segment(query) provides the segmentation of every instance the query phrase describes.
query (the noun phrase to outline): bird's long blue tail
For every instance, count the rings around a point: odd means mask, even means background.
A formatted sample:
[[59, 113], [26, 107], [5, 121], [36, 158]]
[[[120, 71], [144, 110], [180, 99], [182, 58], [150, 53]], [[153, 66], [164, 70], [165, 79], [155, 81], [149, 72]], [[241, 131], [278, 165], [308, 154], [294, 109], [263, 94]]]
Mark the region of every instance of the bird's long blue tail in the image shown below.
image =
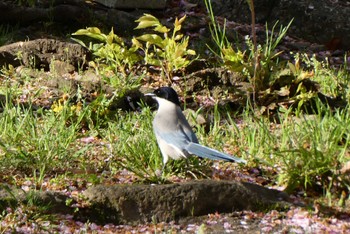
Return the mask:
[[223, 160], [232, 162], [234, 161], [240, 163], [246, 163], [246, 161], [240, 158], [223, 153], [211, 148], [194, 143], [189, 143], [189, 144], [186, 148], [187, 151], [191, 154], [197, 155], [197, 156], [214, 160]]

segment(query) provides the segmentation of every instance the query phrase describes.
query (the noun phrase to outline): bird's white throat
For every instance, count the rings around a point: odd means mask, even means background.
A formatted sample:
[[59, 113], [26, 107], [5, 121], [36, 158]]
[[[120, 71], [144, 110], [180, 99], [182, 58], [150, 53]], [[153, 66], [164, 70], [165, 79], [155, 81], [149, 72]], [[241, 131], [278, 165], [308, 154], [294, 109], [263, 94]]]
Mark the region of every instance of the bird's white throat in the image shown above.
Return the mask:
[[172, 112], [176, 111], [177, 108], [179, 108], [177, 105], [172, 102], [167, 100], [163, 98], [156, 97], [156, 99], [158, 103], [158, 113], [159, 111], [170, 114]]

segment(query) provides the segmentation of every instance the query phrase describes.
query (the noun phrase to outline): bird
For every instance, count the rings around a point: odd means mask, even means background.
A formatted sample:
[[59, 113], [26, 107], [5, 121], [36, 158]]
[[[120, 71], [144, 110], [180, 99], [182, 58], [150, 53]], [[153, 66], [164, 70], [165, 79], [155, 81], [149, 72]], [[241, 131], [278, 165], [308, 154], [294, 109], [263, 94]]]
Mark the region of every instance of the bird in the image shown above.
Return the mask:
[[198, 138], [196, 136], [181, 110], [180, 103], [178, 95], [174, 89], [170, 87], [160, 87], [152, 93], [147, 93], [146, 96], [149, 96], [156, 100], [158, 104], [158, 109], [152, 123], [155, 136], [163, 158], [163, 169], [170, 158], [176, 160], [182, 158], [187, 158], [193, 154], [202, 158], [207, 158], [213, 160], [222, 160], [231, 162], [246, 163], [244, 159], [239, 158], [199, 144]]

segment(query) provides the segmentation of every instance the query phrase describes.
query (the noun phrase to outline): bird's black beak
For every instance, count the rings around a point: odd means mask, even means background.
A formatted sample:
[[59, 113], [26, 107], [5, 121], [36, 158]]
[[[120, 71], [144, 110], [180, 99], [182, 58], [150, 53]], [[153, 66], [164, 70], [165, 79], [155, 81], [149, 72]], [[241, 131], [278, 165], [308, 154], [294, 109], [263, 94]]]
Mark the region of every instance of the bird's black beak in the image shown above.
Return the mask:
[[146, 100], [149, 99], [147, 100], [152, 100], [152, 102], [156, 101], [156, 99], [157, 95], [153, 93], [147, 93], [145, 94], [144, 95]]
[[144, 95], [144, 96], [148, 96], [154, 98], [152, 97], [156, 97], [157, 96], [153, 93], [147, 93], [145, 94]]

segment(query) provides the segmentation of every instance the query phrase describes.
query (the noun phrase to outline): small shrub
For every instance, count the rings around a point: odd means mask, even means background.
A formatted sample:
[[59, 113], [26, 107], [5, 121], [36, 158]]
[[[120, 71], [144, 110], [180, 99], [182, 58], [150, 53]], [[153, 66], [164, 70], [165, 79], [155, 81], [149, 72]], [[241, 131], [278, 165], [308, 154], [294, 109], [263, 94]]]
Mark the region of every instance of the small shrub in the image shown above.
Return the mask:
[[127, 74], [136, 62], [140, 61], [140, 56], [136, 52], [137, 48], [134, 46], [128, 47], [125, 43], [122, 38], [115, 34], [113, 28], [108, 35], [102, 33], [100, 29], [95, 27], [89, 27], [86, 29], [81, 29], [72, 34], [74, 36], [85, 36], [89, 38], [97, 41], [97, 43], [90, 41], [88, 46], [81, 40], [74, 38], [73, 39], [83, 46], [89, 49], [97, 59], [96, 61], [100, 66], [92, 64], [95, 68], [100, 70], [102, 69], [111, 70], [118, 73]]
[[[158, 66], [163, 68], [168, 78], [171, 79], [174, 72], [186, 67], [190, 63], [189, 56], [196, 55], [195, 51], [187, 48], [188, 47], [189, 37], [180, 33], [181, 28], [186, 16], [184, 16], [180, 19], [176, 18], [174, 23], [174, 27], [172, 30], [161, 24], [157, 18], [149, 14], [146, 14], [135, 21], [139, 23], [136, 29], [152, 28], [155, 33], [151, 34], [144, 34], [138, 37], [132, 39], [133, 45], [144, 51], [145, 56], [144, 59], [147, 64]], [[143, 44], [139, 41], [145, 42]]]

